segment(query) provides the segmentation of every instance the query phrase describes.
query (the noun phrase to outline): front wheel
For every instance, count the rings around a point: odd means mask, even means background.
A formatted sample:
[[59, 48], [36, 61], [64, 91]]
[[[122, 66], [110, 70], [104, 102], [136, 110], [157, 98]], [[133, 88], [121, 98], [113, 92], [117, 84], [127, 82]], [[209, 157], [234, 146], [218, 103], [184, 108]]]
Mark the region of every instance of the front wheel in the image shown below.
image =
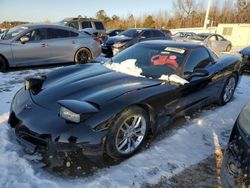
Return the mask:
[[135, 106], [129, 108], [120, 114], [118, 115], [116, 119], [112, 125], [109, 135], [107, 137], [106, 146], [107, 154], [111, 157], [115, 159], [123, 159], [128, 157], [135, 153], [143, 144], [148, 132], [149, 124], [148, 116], [144, 109], [143, 109], [139, 107]]
[[0, 72], [3, 72], [4, 73], [8, 71], [8, 64], [5, 59], [0, 56]]
[[220, 96], [219, 103], [220, 105], [224, 105], [229, 102], [232, 98], [234, 94], [237, 84], [237, 78], [235, 74], [234, 74], [228, 78], [223, 88], [222, 92]]
[[91, 50], [89, 50], [86, 48], [80, 48], [76, 53], [75, 55], [74, 62], [80, 64], [90, 63], [91, 62], [93, 58], [92, 59], [92, 55], [90, 51]]

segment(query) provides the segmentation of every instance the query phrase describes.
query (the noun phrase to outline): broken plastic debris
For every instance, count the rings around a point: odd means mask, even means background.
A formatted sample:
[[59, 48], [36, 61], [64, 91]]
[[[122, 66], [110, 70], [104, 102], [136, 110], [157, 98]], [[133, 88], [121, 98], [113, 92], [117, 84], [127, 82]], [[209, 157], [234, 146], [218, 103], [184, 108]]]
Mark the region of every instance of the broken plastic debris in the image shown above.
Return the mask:
[[163, 75], [158, 79], [168, 81], [181, 84], [182, 85], [184, 85], [190, 83], [186, 80], [182, 78], [175, 74], [173, 74], [169, 76], [167, 75]]

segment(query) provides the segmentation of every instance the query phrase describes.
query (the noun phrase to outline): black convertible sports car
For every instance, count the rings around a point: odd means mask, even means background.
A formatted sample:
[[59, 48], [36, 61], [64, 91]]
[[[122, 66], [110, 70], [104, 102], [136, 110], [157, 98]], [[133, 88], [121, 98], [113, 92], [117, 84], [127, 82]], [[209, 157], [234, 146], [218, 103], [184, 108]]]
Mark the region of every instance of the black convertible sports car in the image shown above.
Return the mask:
[[249, 155], [250, 149], [250, 103], [248, 103], [243, 109], [238, 118], [235, 124], [231, 134], [227, 148], [225, 151], [222, 166], [222, 181], [225, 187], [250, 187], [250, 159]]
[[139, 43], [123, 51], [104, 64], [95, 64], [77, 65], [58, 69], [46, 75], [36, 78], [28, 78], [24, 88], [19, 90], [12, 101], [9, 121], [10, 125], [15, 131], [17, 140], [30, 152], [40, 151], [57, 154], [62, 153], [67, 157], [72, 153], [79, 152], [89, 159], [93, 161], [102, 157], [104, 153], [114, 159], [124, 159], [135, 153], [143, 144], [148, 134], [155, 134], [170, 124], [172, 119], [189, 111], [214, 102], [225, 104], [231, 100], [239, 78], [240, 56], [228, 56], [220, 59], [210, 50], [199, 44], [171, 42], [155, 40]]

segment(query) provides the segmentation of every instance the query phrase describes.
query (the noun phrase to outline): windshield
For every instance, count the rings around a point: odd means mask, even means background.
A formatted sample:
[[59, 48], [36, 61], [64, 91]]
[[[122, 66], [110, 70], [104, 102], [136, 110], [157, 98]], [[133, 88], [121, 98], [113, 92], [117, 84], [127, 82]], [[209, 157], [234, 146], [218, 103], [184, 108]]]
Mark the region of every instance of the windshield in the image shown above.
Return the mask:
[[108, 68], [121, 72], [136, 76], [144, 76], [144, 77], [157, 79], [164, 75], [178, 74], [178, 73], [187, 53], [187, 50], [179, 48], [174, 47], [170, 47], [163, 45], [141, 44], [137, 44], [129, 48], [114, 56], [111, 62], [108, 63], [112, 65], [111, 68], [108, 64]]
[[138, 36], [139, 36], [139, 34], [143, 31], [139, 29], [130, 29], [125, 31], [124, 31], [119, 34], [120, 36], [124, 36], [134, 38]]
[[10, 40], [12, 39], [19, 34], [23, 32], [24, 32], [24, 31], [29, 29], [29, 27], [23, 26], [18, 26], [13, 28], [12, 28], [7, 31], [2, 35], [1, 39], [4, 40]]
[[196, 35], [195, 35], [189, 38], [196, 40], [203, 41], [208, 37], [208, 35], [198, 34]]
[[240, 127], [246, 134], [250, 135], [250, 103], [248, 103], [243, 109], [241, 113], [240, 114], [238, 121]]

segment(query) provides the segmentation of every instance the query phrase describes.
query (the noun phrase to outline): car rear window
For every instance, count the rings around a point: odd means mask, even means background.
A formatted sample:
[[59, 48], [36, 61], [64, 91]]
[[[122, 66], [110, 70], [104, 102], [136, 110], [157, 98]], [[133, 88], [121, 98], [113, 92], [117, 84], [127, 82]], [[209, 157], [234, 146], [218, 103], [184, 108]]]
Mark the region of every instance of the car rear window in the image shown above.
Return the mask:
[[48, 39], [63, 38], [71, 37], [70, 36], [70, 35], [69, 31], [61, 29], [48, 29], [48, 34], [47, 32], [48, 38]]
[[164, 33], [163, 33], [160, 31], [156, 30], [152, 30], [152, 37], [164, 37], [165, 36]]
[[102, 22], [94, 22], [95, 26], [97, 30], [104, 30], [104, 27]]

